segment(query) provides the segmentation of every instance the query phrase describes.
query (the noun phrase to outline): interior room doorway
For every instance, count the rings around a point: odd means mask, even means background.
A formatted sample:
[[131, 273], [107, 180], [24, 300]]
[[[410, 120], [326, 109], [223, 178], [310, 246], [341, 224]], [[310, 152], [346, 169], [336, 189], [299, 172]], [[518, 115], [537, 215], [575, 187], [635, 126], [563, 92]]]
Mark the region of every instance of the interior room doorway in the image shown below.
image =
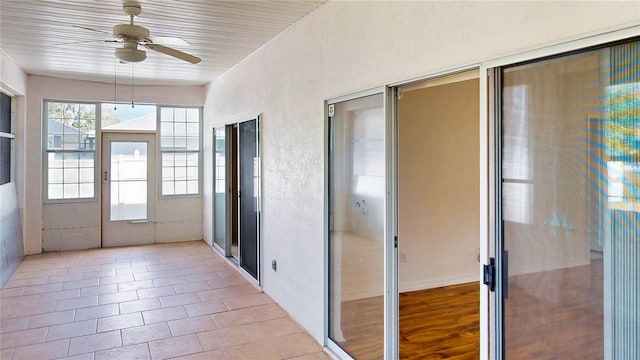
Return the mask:
[[444, 357], [479, 358], [479, 302], [480, 294], [479, 271], [479, 249], [480, 245], [479, 226], [480, 213], [479, 164], [479, 74], [477, 69], [399, 87], [397, 96], [398, 224], [399, 351], [400, 359], [421, 358], [437, 354]]
[[232, 260], [249, 275], [258, 281], [260, 277], [260, 205], [261, 181], [260, 174], [261, 168], [260, 157], [259, 126], [259, 117], [251, 120], [228, 125], [222, 128], [216, 128], [213, 132], [215, 177], [214, 178], [214, 231], [213, 236], [216, 249]]

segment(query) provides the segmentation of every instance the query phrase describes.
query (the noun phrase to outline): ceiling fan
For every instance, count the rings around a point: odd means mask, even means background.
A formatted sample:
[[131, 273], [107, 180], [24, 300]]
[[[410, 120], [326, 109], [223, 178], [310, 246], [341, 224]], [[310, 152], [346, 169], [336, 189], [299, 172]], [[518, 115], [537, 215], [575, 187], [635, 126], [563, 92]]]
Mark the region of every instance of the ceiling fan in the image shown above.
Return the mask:
[[[126, 62], [140, 62], [146, 59], [146, 51], [138, 49], [138, 45], [191, 63], [196, 64], [200, 62], [200, 58], [161, 44], [162, 43], [169, 45], [190, 45], [181, 38], [159, 37], [152, 37], [147, 28], [134, 24], [134, 17], [141, 13], [141, 4], [137, 1], [130, 1], [128, 0], [123, 2], [123, 10], [130, 18], [129, 24], [120, 24], [113, 26], [112, 35], [114, 39], [104, 40], [106, 42], [115, 42], [122, 43], [123, 46], [115, 49], [115, 56], [119, 59]], [[107, 32], [87, 27], [76, 25], [72, 25], [75, 27], [96, 32], [107, 33]]]

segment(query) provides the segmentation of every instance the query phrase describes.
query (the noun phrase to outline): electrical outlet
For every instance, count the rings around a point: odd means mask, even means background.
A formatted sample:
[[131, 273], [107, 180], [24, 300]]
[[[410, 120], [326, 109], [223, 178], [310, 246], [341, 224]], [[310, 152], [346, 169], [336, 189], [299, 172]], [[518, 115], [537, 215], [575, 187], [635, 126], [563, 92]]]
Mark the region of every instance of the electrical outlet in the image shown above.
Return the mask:
[[273, 259], [271, 265], [273, 271], [277, 271], [277, 260]]
[[407, 261], [406, 254], [405, 252], [401, 252], [400, 255], [400, 262], [402, 263], [406, 263]]

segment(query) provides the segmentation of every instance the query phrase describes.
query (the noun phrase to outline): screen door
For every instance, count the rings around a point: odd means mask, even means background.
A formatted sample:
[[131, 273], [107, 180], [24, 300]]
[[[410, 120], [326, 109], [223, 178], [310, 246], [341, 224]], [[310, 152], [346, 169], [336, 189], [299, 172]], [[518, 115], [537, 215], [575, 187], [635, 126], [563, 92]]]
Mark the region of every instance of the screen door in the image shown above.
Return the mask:
[[103, 137], [102, 206], [102, 246], [107, 247], [153, 243], [154, 239], [153, 207], [156, 192], [155, 171], [155, 134], [138, 134], [104, 133]]

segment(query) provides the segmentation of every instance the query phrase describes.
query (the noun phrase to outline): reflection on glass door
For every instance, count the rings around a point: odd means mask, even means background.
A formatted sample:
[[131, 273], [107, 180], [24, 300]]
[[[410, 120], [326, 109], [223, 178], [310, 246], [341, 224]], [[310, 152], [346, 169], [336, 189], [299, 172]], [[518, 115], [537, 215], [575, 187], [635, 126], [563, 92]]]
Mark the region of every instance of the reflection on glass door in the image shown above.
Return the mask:
[[225, 131], [225, 127], [214, 129], [213, 139], [214, 157], [214, 197], [213, 201], [214, 227], [214, 243], [218, 245], [223, 252], [225, 251], [225, 242], [226, 218], [225, 214], [226, 210], [226, 183], [225, 179], [226, 175]]
[[503, 349], [505, 358], [608, 359], [636, 359], [640, 357], [640, 69], [640, 44], [634, 42], [528, 64], [504, 68], [502, 74], [502, 229], [503, 317]]
[[334, 104], [335, 115], [330, 118], [329, 207], [329, 338], [355, 359], [383, 359], [384, 341], [384, 296], [385, 182], [385, 119], [382, 93]]
[[127, 245], [150, 243], [154, 242], [154, 228], [152, 220], [152, 203], [155, 192], [154, 155], [154, 134], [112, 134], [104, 134], [103, 141], [103, 171], [102, 175], [103, 191], [103, 247]]
[[256, 119], [239, 123], [238, 128], [239, 139], [238, 144], [239, 196], [239, 220], [239, 265], [253, 277], [259, 280], [259, 237], [260, 205], [259, 200], [260, 188], [260, 160], [258, 140], [259, 128], [259, 123]]

